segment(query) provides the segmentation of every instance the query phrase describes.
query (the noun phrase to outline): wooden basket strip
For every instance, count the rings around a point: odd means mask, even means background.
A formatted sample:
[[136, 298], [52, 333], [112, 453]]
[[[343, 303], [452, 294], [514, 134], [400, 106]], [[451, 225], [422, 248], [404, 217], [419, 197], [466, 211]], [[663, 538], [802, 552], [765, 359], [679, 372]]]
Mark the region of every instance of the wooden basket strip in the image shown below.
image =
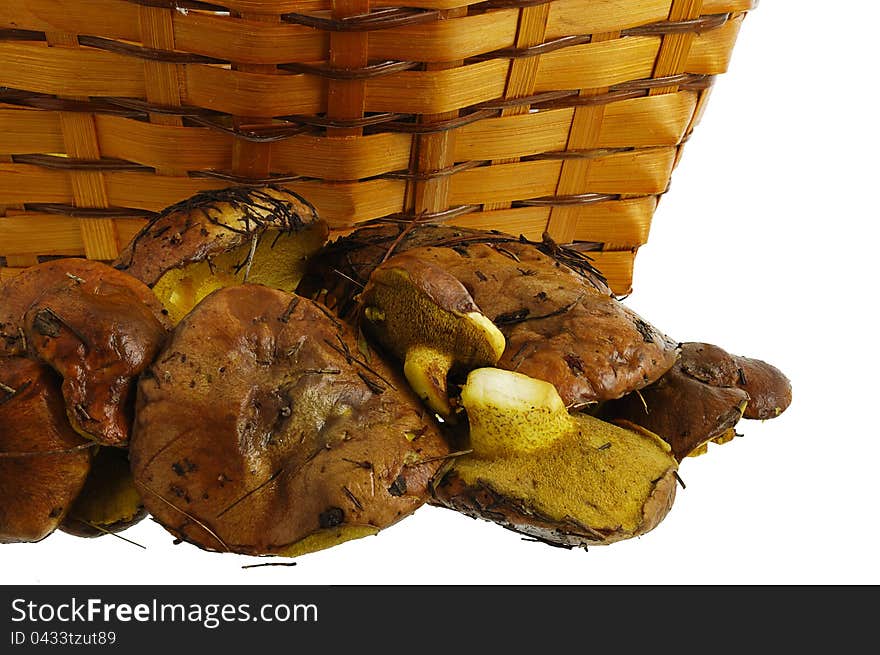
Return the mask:
[[[145, 7], [118, 0], [102, 0], [80, 3], [81, 11], [60, 12], [54, 0], [30, 0], [26, 3], [0, 0], [0, 15], [4, 16], [1, 26], [44, 31], [49, 30], [77, 34], [98, 34], [105, 38], [148, 44], [143, 38], [142, 20], [145, 9], [154, 14], [163, 13], [170, 24], [176, 46], [170, 50], [204, 55], [238, 63], [271, 64], [318, 61], [326, 57], [330, 38], [327, 32], [296, 24], [268, 25], [263, 21], [232, 16], [190, 12], [185, 13], [157, 7]], [[427, 62], [460, 59], [508, 47], [514, 43], [519, 10], [511, 8], [454, 18], [367, 32], [371, 59], [398, 59]], [[595, 3], [589, 12], [582, 11], [580, 0], [560, 1], [537, 6], [550, 12], [546, 39], [600, 33], [614, 27], [624, 29], [662, 21], [668, 12], [668, 0], [632, 3], [622, 22], [620, 3]]]
[[711, 75], [717, 75], [727, 72], [733, 48], [745, 15], [740, 14], [733, 17], [723, 26], [713, 31], [711, 35], [696, 36], [693, 41], [685, 67], [686, 72]]
[[681, 143], [689, 126], [698, 100], [698, 93], [682, 91], [677, 93], [624, 100], [606, 105], [602, 124], [596, 136], [595, 146], [602, 148], [625, 147], [629, 146], [640, 147], [663, 145], [673, 145]]
[[[558, 196], [557, 184], [563, 163], [558, 161], [528, 161], [471, 169], [459, 173], [451, 179], [450, 203], [454, 205], [514, 201], [533, 198]], [[633, 194], [637, 195], [661, 193], [666, 187], [675, 152], [675, 148], [657, 148], [610, 155], [606, 157], [592, 160], [586, 176], [575, 180], [570, 187], [570, 195], [589, 193]]]
[[[410, 170], [421, 176], [448, 169], [454, 162], [456, 130], [448, 130], [440, 132], [418, 135], [415, 141], [410, 163]], [[406, 190], [404, 209], [407, 214], [422, 217], [426, 214], [439, 213], [449, 208], [450, 176], [443, 175], [425, 179], [415, 179], [408, 182]], [[419, 122], [426, 124], [453, 120], [459, 116], [458, 107], [451, 107], [437, 112], [425, 112]], [[426, 70], [440, 74], [452, 73], [460, 69], [464, 62], [460, 60], [450, 60], [442, 63], [429, 63], [425, 65]], [[465, 6], [443, 11], [441, 15], [443, 19], [454, 20], [467, 13]]]
[[[101, 156], [96, 131], [92, 114], [77, 112], [60, 112], [59, 117], [65, 152], [70, 157], [82, 160], [100, 160]], [[118, 254], [117, 239], [113, 224], [96, 218], [84, 217], [78, 221], [85, 249], [85, 256], [91, 259], [112, 259]], [[69, 173], [74, 207], [105, 208], [109, 206], [103, 172], [95, 170], [76, 170]], [[78, 52], [80, 48], [76, 35], [66, 33], [46, 32], [48, 49], [58, 52]], [[71, 96], [72, 100], [89, 100], [83, 96]]]
[[188, 170], [225, 169], [232, 158], [232, 138], [228, 135], [206, 128], [172, 126], [148, 123], [110, 115], [96, 115], [95, 120], [101, 152], [106, 157], [122, 159], [153, 167], [158, 171], [185, 175]]
[[314, 114], [326, 111], [327, 80], [316, 76], [303, 74], [270, 76], [201, 65], [182, 65], [185, 84], [183, 102], [190, 106], [203, 107], [238, 116], [261, 117], [270, 117], [291, 114]]
[[734, 12], [744, 12], [755, 8], [758, 4], [758, 0], [703, 0], [703, 14], [716, 14]]
[[[69, 96], [145, 97], [146, 85], [143, 64], [135, 57], [85, 48], [60, 53], [41, 44], [0, 42], [0, 84], [17, 89]], [[231, 70], [204, 64], [178, 64], [184, 80], [182, 103], [240, 116], [269, 117], [292, 114], [315, 114], [325, 110], [327, 81], [316, 75], [299, 74], [268, 75]], [[405, 71], [366, 80], [365, 111], [387, 111], [417, 114], [435, 114], [458, 110], [503, 96], [511, 60], [495, 59], [445, 70]], [[597, 88], [649, 77], [660, 42], [660, 37], [632, 37], [571, 47], [543, 55], [539, 65], [535, 87], [536, 92], [581, 88]], [[710, 42], [710, 32], [695, 39], [694, 72], [712, 74], [724, 72], [736, 34], [736, 22], [729, 27], [711, 31], [711, 38], [721, 35], [724, 40]]]
[[618, 31], [628, 28], [660, 21], [665, 19], [669, 12], [670, 0], [591, 0], [589, 10], [585, 10], [584, 3], [580, 0], [559, 0], [551, 4], [546, 33], [548, 39], [577, 34], [597, 34]]
[[[541, 4], [522, 8], [520, 12], [515, 44], [516, 49], [527, 49], [544, 42], [549, 10], [549, 4]], [[512, 60], [504, 95], [505, 99], [533, 97], [540, 59], [540, 55], [528, 57], [519, 57]], [[532, 154], [522, 148], [517, 148], [513, 151], [508, 150], [493, 154], [490, 158], [493, 165], [516, 161], [524, 154]], [[501, 118], [524, 115], [532, 116], [538, 119], [541, 113], [530, 113], [530, 104], [516, 104], [502, 108]], [[530, 152], [539, 152], [562, 149], [570, 121], [555, 130], [559, 133], [557, 144]], [[501, 134], [490, 135], [486, 137], [486, 144], [500, 144], [505, 141], [510, 142], [519, 141], [526, 132], [521, 132], [516, 136], [511, 135], [504, 139]], [[506, 208], [510, 203], [484, 203], [483, 211]], [[533, 125], [537, 132], [541, 131], [536, 121]]]
[[[653, 77], [660, 78], [676, 75], [684, 71], [694, 37], [694, 33], [672, 33], [662, 36], [662, 44], [657, 56]], [[692, 19], [699, 17], [702, 10], [703, 0], [673, 0], [669, 15], [669, 21], [680, 21]], [[657, 87], [650, 90], [650, 95], [657, 95], [675, 92], [678, 86], [672, 86]]]
[[183, 51], [244, 63], [265, 64], [276, 64], [301, 61], [320, 61], [326, 58], [330, 46], [328, 33], [300, 25], [284, 24], [267, 24], [263, 22], [244, 19], [194, 13], [182, 14], [175, 12], [173, 18], [175, 36], [178, 48]]
[[19, 255], [56, 255], [85, 256], [85, 246], [78, 221], [70, 216], [29, 214], [21, 216], [9, 216], [0, 218], [3, 238], [0, 242], [0, 256], [8, 257]]
[[[267, 178], [272, 168], [272, 143], [251, 141], [246, 139], [236, 138], [232, 144], [232, 159], [230, 169], [233, 174], [253, 179]], [[273, 76], [277, 76], [279, 71], [276, 65], [269, 63], [258, 63], [242, 62], [235, 59], [231, 65], [231, 70]], [[235, 13], [232, 15], [261, 24], [266, 28], [273, 28], [281, 22], [279, 14], [261, 14]], [[267, 117], [254, 121], [247, 118], [236, 116], [232, 122], [233, 129], [241, 129], [247, 125], [256, 127], [273, 124], [272, 119]]]
[[[358, 119], [364, 116], [366, 89], [366, 79], [330, 79], [327, 84], [327, 117], [331, 119]], [[329, 63], [332, 68], [341, 69], [356, 69], [369, 65], [368, 32], [335, 32], [330, 34], [329, 49]], [[370, 0], [343, 0], [332, 3], [332, 17], [337, 20], [369, 13], [370, 9]], [[328, 136], [357, 136], [363, 132], [360, 128], [328, 129]]]
[[614, 39], [569, 47], [546, 54], [541, 58], [535, 90], [539, 92], [563, 89], [599, 88], [650, 77], [660, 44], [660, 37], [632, 37], [625, 39]]
[[632, 292], [632, 281], [636, 252], [632, 250], [615, 251], [610, 250], [606, 251], [589, 252], [588, 254], [594, 261], [594, 265], [600, 270], [607, 279], [610, 287], [614, 293], [623, 296], [627, 295]]
[[571, 241], [598, 241], [604, 244], [604, 250], [633, 250], [646, 243], [648, 239], [652, 217], [657, 205], [658, 196], [651, 195], [639, 197], [586, 204], [578, 208], [579, 216], [571, 237]]
[[51, 48], [44, 44], [8, 42], [0, 41], [0, 86], [63, 96], [101, 96], [144, 97], [145, 89], [142, 63], [136, 59], [98, 50], [88, 49]]
[[404, 26], [369, 33], [369, 51], [372, 58], [435, 62], [453, 61], [488, 53], [514, 45], [519, 11], [515, 9], [507, 9], [487, 13], [456, 17], [447, 17], [442, 20], [423, 24]]
[[61, 133], [60, 120], [57, 112], [50, 112], [16, 109], [0, 109], [0, 152], [7, 155], [31, 153], [59, 153], [64, 151], [64, 143]]
[[101, 35], [107, 38], [133, 41], [139, 41], [138, 16], [139, 5], [121, 0], [89, 0], [67, 1], [62, 4], [57, 0], [0, 0], [0, 28], [36, 30], [46, 32]]
[[[177, 64], [148, 60], [144, 60], [145, 98], [150, 103], [168, 107], [181, 107], [180, 80], [180, 72]], [[140, 38], [145, 47], [175, 51], [175, 37], [171, 14], [169, 10], [148, 6], [140, 6], [138, 14]], [[182, 119], [178, 116], [155, 112], [150, 114], [150, 122], [158, 125], [173, 126], [182, 126]], [[168, 161], [157, 167], [157, 172], [161, 174], [172, 174], [186, 169], [176, 161]]]
[[[598, 147], [599, 137], [608, 106], [603, 104], [576, 107], [566, 147], [566, 151], [582, 151]], [[599, 192], [603, 190], [596, 186], [585, 187], [586, 181], [594, 177], [596, 169], [596, 160], [582, 158], [563, 160], [554, 194], [561, 197], [587, 192]], [[583, 214], [583, 207], [578, 205], [570, 206], [562, 205], [553, 208], [548, 219], [547, 230], [554, 238], [563, 243], [572, 241], [577, 227]], [[603, 94], [608, 91], [607, 83], [585, 84], [580, 91], [580, 97], [590, 97]], [[617, 42], [619, 31], [595, 35], [591, 44], [594, 48], [601, 48], [605, 44]]]
[[440, 114], [454, 111], [497, 98], [503, 94], [509, 68], [509, 60], [492, 60], [454, 68], [422, 71], [407, 71], [370, 80], [367, 86], [366, 111], [385, 111], [418, 114]]
[[549, 207], [517, 207], [483, 211], [475, 211], [456, 217], [455, 224], [462, 227], [480, 229], [501, 229], [517, 236], [521, 235], [529, 239], [540, 241], [545, 228], [550, 209]]

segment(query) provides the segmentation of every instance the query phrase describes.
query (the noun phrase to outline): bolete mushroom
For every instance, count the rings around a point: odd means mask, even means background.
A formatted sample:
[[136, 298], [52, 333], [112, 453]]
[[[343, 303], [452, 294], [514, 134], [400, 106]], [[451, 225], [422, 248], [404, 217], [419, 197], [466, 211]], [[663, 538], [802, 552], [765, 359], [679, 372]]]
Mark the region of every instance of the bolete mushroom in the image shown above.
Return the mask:
[[447, 377], [453, 370], [466, 372], [476, 368], [494, 365], [504, 352], [505, 338], [495, 325], [481, 313], [468, 292], [459, 280], [434, 264], [421, 260], [415, 252], [405, 252], [375, 270], [361, 296], [364, 309], [362, 325], [365, 332], [403, 362], [403, 372], [416, 393], [434, 411], [447, 420], [453, 417], [447, 389]]
[[130, 450], [135, 482], [151, 515], [177, 537], [207, 550], [258, 555], [296, 556], [376, 533], [406, 517], [427, 501], [429, 481], [450, 452], [432, 418], [402, 380], [373, 352], [359, 347], [354, 331], [313, 301], [261, 285], [248, 284], [218, 289], [199, 303], [178, 325], [166, 347], [140, 381], [136, 422]]
[[608, 421], [625, 420], [637, 424], [659, 435], [670, 444], [677, 460], [707, 452], [710, 443], [728, 443], [736, 433], [734, 429], [742, 417], [765, 420], [779, 416], [791, 402], [791, 382], [775, 367], [761, 360], [735, 356], [712, 344], [686, 342], [681, 344], [681, 355], [674, 367], [653, 384], [623, 397], [603, 404], [598, 411], [599, 416]]
[[[161, 304], [145, 285], [136, 279], [99, 261], [73, 259], [52, 261], [32, 267], [6, 283], [13, 291], [9, 294], [16, 297], [16, 306], [25, 308], [24, 314], [18, 320], [18, 331], [31, 354], [52, 367], [64, 378], [62, 389], [71, 426], [80, 434], [101, 444], [119, 446], [127, 445], [132, 419], [135, 380], [151, 361], [163, 343], [169, 326]], [[18, 298], [30, 297], [30, 302], [18, 302]]]
[[114, 266], [146, 283], [162, 301], [175, 325], [203, 298], [216, 289], [245, 282], [257, 283], [292, 292], [299, 282], [309, 257], [323, 245], [329, 233], [329, 227], [317, 214], [314, 207], [298, 194], [277, 186], [250, 187], [237, 186], [198, 194], [167, 208], [147, 224], [131, 241], [114, 262]]
[[677, 464], [667, 444], [656, 435], [634, 426], [630, 429], [608, 423], [586, 414], [570, 414], [553, 385], [518, 373], [488, 367], [470, 372], [460, 398], [468, 416], [470, 453], [456, 457], [434, 485], [434, 503], [491, 522], [557, 546], [574, 547], [611, 543], [647, 533], [659, 524], [671, 508], [675, 496]]
[[[363, 307], [365, 332], [399, 353], [402, 348], [408, 360], [414, 356], [406, 349], [417, 340], [422, 350], [442, 352], [446, 360], [478, 367], [480, 363], [468, 358], [473, 347], [457, 338], [458, 332], [437, 322], [440, 310], [448, 310], [454, 298], [472, 316], [480, 316], [480, 326], [494, 325], [504, 338], [503, 354], [494, 362], [482, 359], [489, 364], [553, 383], [567, 407], [584, 406], [619, 397], [654, 382], [675, 363], [678, 345], [612, 296], [598, 290], [581, 275], [527, 243], [507, 242], [502, 244], [470, 243], [449, 247], [417, 247], [393, 256], [375, 268], [358, 300]], [[431, 366], [422, 367], [432, 372], [443, 369], [434, 363], [442, 358], [432, 353]], [[409, 331], [419, 331], [418, 339], [400, 337]], [[457, 345], [463, 349], [457, 360], [451, 352]], [[502, 344], [501, 338], [494, 338], [493, 343]]]
[[64, 403], [55, 374], [49, 367], [24, 357], [0, 357], [0, 543], [40, 541], [56, 530], [83, 487], [89, 471], [94, 444], [78, 435], [68, 423]]

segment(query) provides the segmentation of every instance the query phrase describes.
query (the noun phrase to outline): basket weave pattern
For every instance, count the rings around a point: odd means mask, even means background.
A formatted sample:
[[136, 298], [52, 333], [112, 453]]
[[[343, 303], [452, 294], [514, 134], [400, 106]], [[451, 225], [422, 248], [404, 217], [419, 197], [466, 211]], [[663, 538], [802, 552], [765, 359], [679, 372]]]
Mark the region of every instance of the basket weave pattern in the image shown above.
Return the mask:
[[538, 240], [545, 230], [559, 243], [583, 242], [619, 294], [630, 291], [634, 253], [647, 239], [651, 219], [685, 142], [702, 113], [714, 75], [725, 72], [740, 24], [755, 0], [379, 0], [0, 0], [0, 279], [52, 255], [111, 260], [152, 213], [199, 191], [242, 183], [279, 183], [305, 196], [338, 233], [370, 219], [446, 221], [465, 226], [499, 229]]

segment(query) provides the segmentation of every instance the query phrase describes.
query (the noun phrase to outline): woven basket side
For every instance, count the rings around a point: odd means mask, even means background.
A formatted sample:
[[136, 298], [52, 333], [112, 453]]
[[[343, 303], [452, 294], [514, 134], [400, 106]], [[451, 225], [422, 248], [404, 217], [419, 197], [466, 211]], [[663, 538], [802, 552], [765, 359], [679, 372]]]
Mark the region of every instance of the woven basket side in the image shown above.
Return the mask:
[[47, 257], [73, 255], [110, 260], [151, 214], [197, 191], [244, 183], [284, 184], [308, 197], [339, 234], [369, 219], [429, 220], [505, 230], [538, 239], [546, 231], [559, 242], [573, 242], [594, 255], [618, 293], [629, 292], [635, 251], [648, 240], [651, 219], [688, 137], [704, 109], [713, 77], [726, 71], [739, 26], [753, 3], [742, 0], [495, 0], [416, 0], [403, 9], [389, 0], [304, 1], [236, 0], [168, 3], [139, 0], [78, 0], [59, 13], [57, 0], [0, 1], [0, 277]]

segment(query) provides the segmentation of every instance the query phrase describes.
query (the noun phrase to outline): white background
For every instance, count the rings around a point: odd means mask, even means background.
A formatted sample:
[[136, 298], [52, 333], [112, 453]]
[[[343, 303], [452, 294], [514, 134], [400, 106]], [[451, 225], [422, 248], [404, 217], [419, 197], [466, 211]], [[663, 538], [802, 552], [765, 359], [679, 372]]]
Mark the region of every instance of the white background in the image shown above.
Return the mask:
[[56, 533], [42, 543], [0, 546], [0, 579], [3, 583], [216, 584], [533, 584], [879, 584], [877, 491], [880, 467], [880, 433], [874, 411], [880, 403], [877, 306], [878, 203], [877, 26], [880, 22], [877, 2], [765, 1], [745, 19], [728, 73], [718, 78], [708, 107], [656, 212], [649, 241], [637, 258], [633, 294], [625, 302], [675, 339], [709, 341], [738, 354], [765, 359], [781, 368], [793, 381], [794, 403], [781, 417], [768, 422], [742, 421], [737, 428], [746, 436], [683, 463], [679, 472], [686, 484], [667, 518], [648, 535], [609, 546], [569, 551], [527, 541], [494, 525], [428, 506], [381, 534], [297, 559], [296, 567], [241, 568], [264, 560], [208, 553], [188, 545], [173, 546], [171, 536], [149, 519], [123, 534], [147, 547], [146, 551], [111, 537], [87, 540]]

